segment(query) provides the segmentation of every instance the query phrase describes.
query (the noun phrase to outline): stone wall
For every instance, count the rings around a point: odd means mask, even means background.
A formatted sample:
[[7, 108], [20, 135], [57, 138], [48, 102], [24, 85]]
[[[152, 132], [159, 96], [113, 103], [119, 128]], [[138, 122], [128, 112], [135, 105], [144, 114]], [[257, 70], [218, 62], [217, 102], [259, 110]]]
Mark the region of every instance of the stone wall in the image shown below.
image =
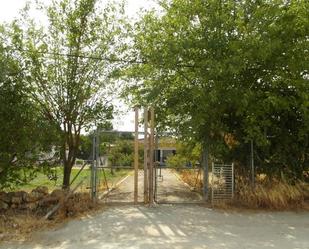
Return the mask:
[[56, 204], [64, 198], [65, 192], [61, 190], [55, 190], [49, 194], [48, 187], [41, 186], [34, 189], [29, 193], [23, 191], [11, 192], [5, 193], [7, 192], [0, 192], [0, 210], [14, 209], [25, 210], [29, 210], [33, 211], [39, 208], [45, 208]]

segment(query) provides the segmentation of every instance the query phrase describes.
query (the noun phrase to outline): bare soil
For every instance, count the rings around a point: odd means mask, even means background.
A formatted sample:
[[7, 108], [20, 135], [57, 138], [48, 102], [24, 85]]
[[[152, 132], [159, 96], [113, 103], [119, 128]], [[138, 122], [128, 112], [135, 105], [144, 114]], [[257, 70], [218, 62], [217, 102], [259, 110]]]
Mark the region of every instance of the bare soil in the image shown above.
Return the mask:
[[79, 220], [70, 221], [61, 227], [54, 229], [37, 233], [33, 237], [32, 241], [20, 243], [12, 242], [0, 245], [0, 249], [41, 249], [45, 248], [56, 249], [109, 249], [128, 248], [159, 249], [170, 248], [185, 249], [189, 248], [198, 249], [255, 249], [272, 248], [289, 249], [294, 248], [309, 249], [309, 213], [273, 212], [242, 213], [230, 211], [219, 211], [206, 208], [196, 204], [185, 205], [181, 204], [162, 204], [151, 208], [142, 206], [124, 205], [111, 206], [104, 212], [93, 215], [89, 215]]
[[[104, 207], [101, 203], [93, 203], [90, 198], [89, 194], [83, 193], [75, 193], [74, 195], [61, 205], [60, 209], [52, 216], [50, 220], [43, 219], [48, 210], [54, 207], [55, 203], [52, 203], [48, 206], [38, 206], [35, 210], [19, 209], [18, 208], [5, 210], [0, 210], [0, 241], [23, 241], [31, 239], [33, 232], [40, 230], [57, 227], [66, 222], [74, 218], [78, 218], [86, 214], [93, 213], [100, 210]], [[48, 196], [45, 198], [49, 198]], [[62, 198], [61, 196], [58, 198]]]
[[[133, 199], [133, 175], [128, 176], [105, 200], [104, 211], [88, 213], [78, 219], [73, 220], [51, 227], [41, 224], [36, 224], [46, 230], [34, 233], [30, 240], [4, 242], [0, 245], [0, 249], [41, 249], [45, 248], [56, 249], [116, 249], [120, 248], [145, 249], [163, 249], [168, 248], [185, 249], [189, 248], [198, 249], [261, 249], [272, 248], [289, 249], [309, 249], [309, 212], [271, 212], [249, 211], [225, 209], [217, 210], [211, 209], [204, 205], [196, 204], [184, 204], [189, 202], [193, 196], [189, 187], [185, 185], [172, 171], [166, 171], [163, 177], [163, 181], [158, 186], [158, 197], [173, 202], [181, 200], [183, 204], [161, 204], [150, 207], [129, 204]], [[141, 170], [139, 177], [139, 201], [143, 200], [143, 175]], [[122, 206], [118, 201], [123, 201]]]
[[[162, 169], [161, 175], [160, 177], [158, 172], [157, 182], [156, 201], [160, 203], [186, 203], [199, 202], [202, 200], [202, 196], [197, 192], [193, 191], [189, 186], [185, 184], [177, 174], [177, 173], [169, 169]], [[134, 179], [132, 172], [119, 186], [103, 199], [104, 202], [109, 203], [113, 202], [120, 203], [132, 203], [134, 199], [134, 191], [133, 193]], [[144, 172], [139, 170], [138, 179], [138, 201], [142, 203], [143, 202], [144, 180]]]

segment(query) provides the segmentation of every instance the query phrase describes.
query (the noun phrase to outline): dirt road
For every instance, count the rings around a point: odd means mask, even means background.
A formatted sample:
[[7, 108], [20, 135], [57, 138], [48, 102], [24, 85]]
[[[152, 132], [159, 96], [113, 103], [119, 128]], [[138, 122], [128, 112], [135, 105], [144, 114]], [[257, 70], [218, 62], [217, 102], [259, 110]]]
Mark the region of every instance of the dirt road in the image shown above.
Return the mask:
[[[191, 191], [189, 187], [184, 184], [176, 174], [172, 170], [166, 169], [162, 169], [161, 173], [161, 177], [158, 177], [157, 184], [156, 201], [164, 203], [186, 203], [199, 202], [202, 200], [202, 196], [196, 192]], [[134, 198], [133, 191], [134, 182], [133, 171], [129, 177], [128, 177], [114, 190], [105, 198], [102, 200], [108, 203], [111, 202], [133, 202]], [[138, 201], [143, 202], [144, 171], [139, 171], [138, 178]]]
[[[269, 248], [292, 249], [309, 249], [309, 213], [273, 212], [262, 212], [258, 213], [248, 212], [244, 213], [217, 211], [195, 204], [161, 204], [151, 207], [129, 205], [109, 204], [108, 209], [96, 215], [69, 222], [60, 228], [53, 230], [36, 233], [32, 242], [20, 243], [8, 243], [0, 245], [0, 249], [41, 249], [45, 248], [54, 249], [120, 249], [124, 248], [139, 249], [250, 249], [265, 249]], [[158, 189], [158, 197], [166, 201], [191, 201], [201, 197], [190, 194], [189, 189], [171, 172], [165, 173]], [[133, 201], [133, 177], [129, 176], [109, 197], [109, 201]], [[142, 185], [143, 175], [140, 171], [139, 200], [143, 200]]]
[[56, 249], [119, 249], [124, 248], [163, 249], [167, 248], [188, 249], [258, 249], [269, 248], [292, 249], [309, 249], [309, 213], [291, 213], [287, 212], [275, 213], [239, 213], [216, 211], [195, 205], [161, 205], [151, 208], [140, 206], [112, 206], [107, 210], [97, 215], [70, 222], [59, 229], [37, 233], [32, 242], [4, 244], [0, 245], [0, 249], [41, 249], [45, 248]]
[[203, 200], [202, 196], [198, 193], [194, 191], [191, 191], [189, 186], [184, 183], [177, 174], [177, 173], [171, 170], [167, 169], [162, 169], [161, 176], [163, 177], [158, 177], [157, 184], [157, 194], [156, 198], [157, 202], [164, 203], [186, 203], [199, 202]]

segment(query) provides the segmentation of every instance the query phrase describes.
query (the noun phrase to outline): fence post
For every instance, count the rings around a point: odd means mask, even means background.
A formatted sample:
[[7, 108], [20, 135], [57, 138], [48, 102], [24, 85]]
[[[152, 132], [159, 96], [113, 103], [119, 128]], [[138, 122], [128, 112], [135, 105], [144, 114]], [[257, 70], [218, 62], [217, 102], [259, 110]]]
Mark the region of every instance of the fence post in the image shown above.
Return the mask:
[[207, 201], [208, 201], [209, 187], [209, 165], [208, 158], [208, 149], [204, 144], [202, 154], [202, 158], [203, 176], [203, 192], [204, 200]]
[[144, 107], [144, 201], [145, 205], [149, 200], [148, 191], [148, 108], [146, 107]]
[[91, 174], [91, 194], [92, 200], [95, 200], [96, 196], [96, 161], [97, 157], [96, 152], [96, 147], [97, 149], [96, 143], [97, 137], [96, 139], [97, 133], [98, 132], [94, 131], [93, 136], [92, 153], [92, 157]]
[[[211, 197], [211, 201], [213, 204], [214, 197], [214, 193], [213, 182], [211, 183], [212, 185]], [[212, 162], [212, 182], [214, 178], [215, 169], [214, 171], [214, 162]]]
[[234, 176], [234, 163], [232, 163], [232, 198], [234, 198], [235, 183]]
[[251, 180], [252, 186], [254, 189], [255, 185], [255, 175], [254, 160], [254, 152], [253, 139], [251, 139]]
[[138, 107], [135, 107], [135, 131], [134, 148], [134, 203], [137, 204], [138, 202]]
[[153, 189], [154, 183], [154, 176], [153, 172], [154, 168], [154, 109], [152, 106], [150, 109], [151, 120], [150, 121], [150, 130], [151, 128], [150, 135], [150, 142], [149, 159], [150, 163], [149, 164], [149, 195], [150, 205], [154, 203], [154, 187]]

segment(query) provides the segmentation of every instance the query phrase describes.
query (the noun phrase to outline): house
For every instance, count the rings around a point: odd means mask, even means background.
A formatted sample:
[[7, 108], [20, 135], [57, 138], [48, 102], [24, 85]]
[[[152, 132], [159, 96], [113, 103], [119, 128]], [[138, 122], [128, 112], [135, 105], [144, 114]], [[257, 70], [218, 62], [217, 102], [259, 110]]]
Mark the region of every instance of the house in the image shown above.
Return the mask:
[[[168, 137], [161, 137], [155, 142], [155, 146], [156, 148], [154, 154], [154, 160], [155, 162], [159, 162], [161, 166], [165, 166], [166, 161], [169, 156], [177, 154], [176, 153], [176, 141], [174, 138]], [[144, 139], [140, 137], [139, 142], [139, 143], [142, 148], [144, 141]]]

